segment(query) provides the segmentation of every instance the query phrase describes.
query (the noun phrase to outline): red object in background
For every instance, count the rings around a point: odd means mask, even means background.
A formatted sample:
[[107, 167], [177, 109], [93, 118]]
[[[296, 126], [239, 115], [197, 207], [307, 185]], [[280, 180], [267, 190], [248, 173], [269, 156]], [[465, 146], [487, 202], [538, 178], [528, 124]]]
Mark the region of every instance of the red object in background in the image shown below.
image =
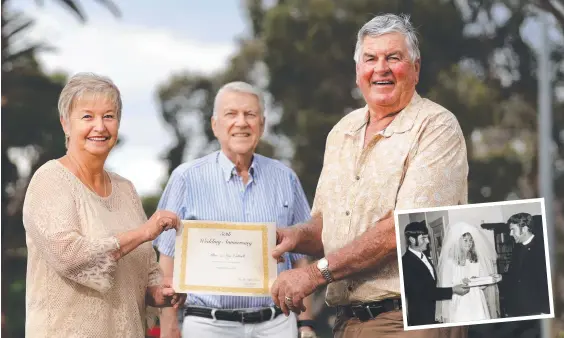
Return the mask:
[[156, 326], [147, 330], [147, 335], [148, 337], [152, 337], [159, 338], [160, 336], [160, 327], [158, 326]]

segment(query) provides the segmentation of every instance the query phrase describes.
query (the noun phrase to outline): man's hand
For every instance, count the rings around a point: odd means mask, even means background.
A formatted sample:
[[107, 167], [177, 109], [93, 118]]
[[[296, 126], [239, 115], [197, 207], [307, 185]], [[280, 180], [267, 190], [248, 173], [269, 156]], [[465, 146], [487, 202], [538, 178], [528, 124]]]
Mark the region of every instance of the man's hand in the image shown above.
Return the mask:
[[293, 227], [289, 227], [285, 228], [277, 228], [276, 233], [276, 241], [277, 245], [272, 252], [272, 256], [279, 262], [284, 262], [283, 254], [287, 252], [292, 252], [295, 248], [298, 242], [298, 238], [300, 233], [298, 228]]
[[452, 287], [454, 293], [458, 295], [464, 295], [468, 293], [470, 289], [467, 285], [467, 283], [463, 283], [465, 284], [459, 284]]
[[154, 307], [172, 307], [175, 309], [177, 309], [184, 304], [187, 294], [183, 293], [176, 293], [169, 283], [156, 286], [152, 286], [148, 288], [148, 295], [147, 304]]
[[274, 283], [271, 289], [271, 294], [274, 302], [283, 312], [287, 317], [290, 311], [294, 312], [299, 315], [301, 312], [306, 310], [303, 303], [303, 299], [313, 293], [321, 284], [320, 279], [317, 277], [314, 269], [317, 269], [312, 265], [308, 265], [307, 267], [288, 270], [281, 273]]

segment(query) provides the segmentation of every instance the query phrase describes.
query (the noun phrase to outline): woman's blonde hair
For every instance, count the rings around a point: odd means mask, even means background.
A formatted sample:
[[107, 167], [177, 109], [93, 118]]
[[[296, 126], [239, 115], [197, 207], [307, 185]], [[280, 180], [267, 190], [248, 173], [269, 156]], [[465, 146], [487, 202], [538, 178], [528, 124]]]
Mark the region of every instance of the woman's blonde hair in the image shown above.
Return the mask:
[[[66, 122], [68, 121], [72, 110], [77, 101], [85, 95], [89, 95], [102, 96], [114, 104], [117, 118], [120, 122], [122, 106], [121, 94], [119, 90], [112, 80], [107, 77], [92, 73], [82, 72], [72, 76], [61, 92], [58, 103], [58, 107], [60, 118]], [[69, 137], [65, 134], [65, 146], [68, 146]]]

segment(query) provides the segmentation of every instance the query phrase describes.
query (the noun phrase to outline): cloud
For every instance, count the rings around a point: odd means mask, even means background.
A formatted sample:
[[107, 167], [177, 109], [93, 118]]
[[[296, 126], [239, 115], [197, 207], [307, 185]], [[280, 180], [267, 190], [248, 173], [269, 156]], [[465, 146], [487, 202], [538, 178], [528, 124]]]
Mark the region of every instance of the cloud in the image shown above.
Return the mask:
[[67, 13], [58, 13], [35, 9], [28, 12], [36, 21], [36, 25], [29, 35], [31, 40], [48, 42], [58, 50], [54, 53], [41, 53], [40, 58], [46, 72], [63, 71], [69, 75], [83, 71], [89, 71], [109, 76], [121, 90], [124, 107], [120, 133], [125, 142], [121, 147], [112, 151], [107, 164], [116, 172], [132, 181], [141, 195], [160, 192], [160, 185], [166, 177], [166, 166], [159, 160], [159, 156], [171, 145], [172, 140], [160, 115], [156, 100], [156, 87], [165, 81], [173, 73], [187, 70], [209, 74], [224, 68], [228, 59], [235, 50], [235, 43], [221, 44], [204, 44], [188, 39], [163, 28], [155, 29], [113, 20], [93, 20], [87, 25], [80, 24]]
[[205, 73], [210, 73], [223, 67], [228, 56], [235, 48], [231, 45], [204, 45], [175, 37], [172, 33], [164, 30], [154, 30], [147, 28], [114, 24], [106, 26], [80, 26], [72, 32], [62, 33], [56, 44], [59, 48], [59, 52], [55, 54], [51, 53], [42, 55], [42, 59], [51, 70], [64, 69], [72, 72], [83, 71], [91, 71], [110, 75], [119, 87], [126, 89], [132, 93], [145, 92], [148, 84], [153, 89], [156, 83], [163, 81], [174, 72], [189, 69]]

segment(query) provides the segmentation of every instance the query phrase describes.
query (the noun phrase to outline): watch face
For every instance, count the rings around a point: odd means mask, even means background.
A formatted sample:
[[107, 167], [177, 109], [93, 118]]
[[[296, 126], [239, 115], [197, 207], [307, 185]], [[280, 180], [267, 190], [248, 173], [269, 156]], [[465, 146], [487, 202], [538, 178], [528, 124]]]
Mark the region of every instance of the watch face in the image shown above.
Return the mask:
[[328, 267], [328, 263], [326, 259], [322, 258], [324, 259], [320, 259], [317, 264], [318, 269], [323, 270], [321, 269], [326, 269]]

